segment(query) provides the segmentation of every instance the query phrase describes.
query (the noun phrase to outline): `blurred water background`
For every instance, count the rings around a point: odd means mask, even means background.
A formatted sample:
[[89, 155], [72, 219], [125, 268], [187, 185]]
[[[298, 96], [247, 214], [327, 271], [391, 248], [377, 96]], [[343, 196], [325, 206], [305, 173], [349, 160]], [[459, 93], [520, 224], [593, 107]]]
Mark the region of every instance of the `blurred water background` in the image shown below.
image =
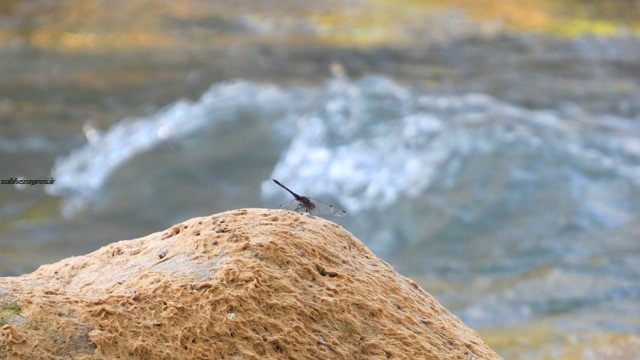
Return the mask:
[[288, 195], [269, 181], [275, 177], [299, 192], [343, 206], [351, 215], [337, 220], [403, 274], [417, 281], [475, 330], [506, 359], [637, 359], [640, 348], [640, 5], [635, 1], [398, 1], [376, 0], [307, 2], [297, 1], [3, 0], [0, 4], [0, 178], [56, 179], [54, 186], [0, 186], [0, 275], [18, 275], [67, 256], [84, 254], [110, 242], [146, 235], [188, 218], [244, 207], [277, 207]]

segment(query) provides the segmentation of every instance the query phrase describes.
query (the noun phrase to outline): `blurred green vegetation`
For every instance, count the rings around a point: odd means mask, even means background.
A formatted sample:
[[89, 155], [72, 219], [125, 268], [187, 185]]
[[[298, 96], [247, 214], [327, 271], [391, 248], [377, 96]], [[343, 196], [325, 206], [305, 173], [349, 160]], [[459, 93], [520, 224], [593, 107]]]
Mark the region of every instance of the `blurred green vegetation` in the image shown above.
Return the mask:
[[11, 302], [0, 306], [0, 327], [1, 327], [6, 324], [8, 319], [13, 316], [15, 315], [19, 315], [22, 311], [21, 307], [16, 303], [15, 302]]
[[[221, 47], [252, 42], [247, 33], [253, 31], [262, 43], [269, 38], [276, 42], [285, 41], [289, 44], [305, 44], [314, 43], [337, 46], [363, 47], [383, 45], [400, 45], [412, 42], [412, 34], [431, 30], [428, 24], [435, 15], [446, 13], [462, 14], [466, 18], [502, 32], [540, 32], [558, 36], [571, 37], [583, 35], [609, 36], [624, 32], [640, 34], [640, 2], [628, 0], [606, 1], [589, 0], [571, 1], [547, 0], [534, 1], [468, 0], [397, 1], [385, 0], [367, 0], [357, 5], [335, 1], [305, 6], [286, 1], [269, 1], [267, 6], [264, 2], [246, 1], [231, 3], [224, 1], [206, 2], [202, 1], [158, 2], [148, 0], [124, 1], [71, 0], [62, 2], [5, 0], [0, 3], [0, 14], [16, 19], [11, 26], [0, 26], [0, 45], [18, 39], [38, 48], [62, 51], [101, 52], [132, 49], [191, 49], [204, 46]], [[225, 31], [221, 31], [221, 25], [227, 24]]]

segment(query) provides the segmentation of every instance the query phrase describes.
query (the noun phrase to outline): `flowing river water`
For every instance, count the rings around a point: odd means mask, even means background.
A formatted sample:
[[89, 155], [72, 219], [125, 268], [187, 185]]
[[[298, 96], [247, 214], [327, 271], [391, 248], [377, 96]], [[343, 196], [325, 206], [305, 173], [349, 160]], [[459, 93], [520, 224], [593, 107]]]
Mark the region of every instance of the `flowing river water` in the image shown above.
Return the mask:
[[[379, 1], [308, 4], [277, 0], [268, 7], [256, 2], [189, 2], [170, 4], [141, 1], [69, 1], [58, 4], [44, 1], [8, 1], [0, 6], [0, 178], [55, 179], [54, 185], [0, 185], [0, 275], [17, 275], [67, 256], [86, 253], [113, 241], [145, 235], [189, 218], [240, 207], [277, 207], [288, 195], [270, 181], [275, 177], [300, 193], [341, 205], [350, 215], [336, 220], [404, 275], [414, 279], [475, 330], [506, 359], [633, 358], [640, 350], [640, 147], [640, 39], [633, 25], [639, 10], [625, 1], [596, 8], [545, 2], [505, 6], [501, 2], [416, 4]], [[603, 16], [584, 17], [585, 8]]]

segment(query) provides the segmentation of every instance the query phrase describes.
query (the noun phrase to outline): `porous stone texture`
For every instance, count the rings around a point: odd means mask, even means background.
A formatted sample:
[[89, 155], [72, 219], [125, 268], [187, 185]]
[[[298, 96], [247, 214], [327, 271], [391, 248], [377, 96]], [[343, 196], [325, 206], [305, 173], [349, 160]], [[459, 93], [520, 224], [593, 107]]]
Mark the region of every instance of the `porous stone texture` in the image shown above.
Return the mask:
[[479, 337], [414, 282], [400, 275], [373, 254], [357, 239], [338, 225], [323, 219], [280, 210], [242, 209], [189, 220], [164, 231], [136, 239], [113, 243], [85, 256], [71, 257], [50, 265], [45, 265], [29, 275], [0, 278], [0, 358], [21, 359], [409, 359], [494, 359], [499, 358]]

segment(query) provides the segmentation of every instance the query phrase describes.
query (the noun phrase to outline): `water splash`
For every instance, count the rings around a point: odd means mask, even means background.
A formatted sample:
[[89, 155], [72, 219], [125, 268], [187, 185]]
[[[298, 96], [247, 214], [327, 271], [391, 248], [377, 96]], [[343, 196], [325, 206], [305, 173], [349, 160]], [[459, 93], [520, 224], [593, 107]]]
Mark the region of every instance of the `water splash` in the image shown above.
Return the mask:
[[[631, 196], [637, 195], [640, 178], [640, 162], [639, 151], [640, 125], [630, 120], [610, 117], [595, 117], [570, 106], [562, 110], [531, 110], [507, 104], [481, 94], [446, 96], [416, 92], [402, 87], [386, 78], [370, 77], [357, 82], [338, 79], [328, 83], [316, 96], [317, 107], [300, 118], [297, 131], [290, 146], [274, 169], [272, 176], [283, 180], [302, 193], [336, 197], [351, 213], [386, 208], [407, 200], [423, 198], [428, 194], [437, 200], [437, 194], [471, 184], [475, 187], [457, 207], [444, 199], [437, 204], [470, 219], [477, 216], [479, 204], [502, 203], [503, 207], [516, 206], [535, 189], [552, 188], [561, 193], [570, 192], [569, 205], [573, 223], [586, 226], [597, 225], [613, 226], [630, 220]], [[265, 181], [263, 191], [267, 197], [275, 196], [275, 189]], [[545, 207], [552, 205], [543, 200], [536, 206]]]
[[[383, 77], [367, 77], [357, 81], [338, 76], [322, 86], [313, 88], [279, 88], [241, 81], [215, 85], [196, 102], [180, 101], [150, 117], [124, 120], [86, 145], [59, 159], [52, 173], [57, 183], [46, 190], [51, 194], [65, 196], [67, 213], [74, 213], [88, 204], [122, 164], [170, 139], [179, 139], [204, 130], [215, 132], [219, 124], [237, 122], [238, 114], [249, 111], [255, 122], [270, 121], [269, 128], [292, 140], [273, 170], [271, 177], [281, 179], [303, 194], [336, 199], [351, 213], [384, 209], [406, 201], [423, 204], [468, 222], [479, 221], [488, 211], [513, 212], [526, 201], [528, 210], [536, 209], [551, 222], [562, 217], [564, 226], [591, 227], [610, 227], [630, 221], [637, 211], [637, 205], [631, 199], [638, 194], [640, 174], [640, 127], [637, 122], [617, 117], [593, 116], [570, 104], [559, 110], [532, 110], [508, 104], [483, 94], [441, 95], [412, 90]], [[264, 199], [274, 199], [281, 194], [266, 180], [262, 187]], [[296, 119], [297, 125], [291, 126], [291, 119]], [[216, 153], [216, 144], [212, 144], [212, 153]]]
[[52, 171], [52, 176], [57, 180], [55, 184], [47, 187], [47, 192], [52, 195], [67, 197], [64, 212], [70, 216], [85, 208], [99, 193], [109, 178], [124, 164], [140, 154], [151, 150], [166, 141], [181, 139], [203, 130], [211, 131], [224, 122], [233, 122], [244, 109], [251, 109], [265, 116], [288, 106], [289, 100], [285, 94], [273, 87], [242, 81], [234, 81], [213, 86], [196, 102], [181, 100], [150, 117], [124, 119], [106, 132], [98, 135], [92, 130], [87, 144], [72, 151], [69, 155], [58, 158]]

